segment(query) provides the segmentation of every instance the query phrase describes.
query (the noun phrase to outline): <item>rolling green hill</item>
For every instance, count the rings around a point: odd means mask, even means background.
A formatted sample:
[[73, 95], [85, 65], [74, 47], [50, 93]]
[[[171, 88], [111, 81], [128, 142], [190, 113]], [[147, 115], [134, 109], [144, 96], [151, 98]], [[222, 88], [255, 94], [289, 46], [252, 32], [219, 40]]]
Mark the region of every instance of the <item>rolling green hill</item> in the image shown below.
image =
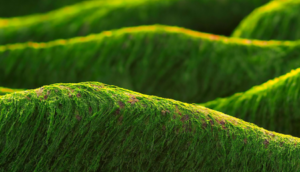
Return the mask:
[[132, 26], [157, 24], [172, 25], [213, 33], [229, 35], [238, 24], [240, 20], [255, 8], [270, 0], [237, 0], [233, 1], [205, 0], [114, 0], [105, 1], [101, 0], [98, 1], [87, 1], [46, 13], [20, 17], [0, 19], [0, 44], [9, 44], [19, 42], [26, 42], [30, 41], [37, 42], [43, 42], [58, 39], [64, 39], [79, 36], [83, 36], [92, 33], [98, 33], [102, 31]]
[[298, 156], [300, 152], [299, 138], [268, 131], [255, 125], [210, 109], [169, 99], [145, 95], [118, 87], [95, 82], [85, 82], [76, 84], [66, 84], [60, 83], [26, 91], [5, 95], [0, 98], [0, 113], [6, 115], [0, 119], [0, 133], [3, 137], [0, 141], [0, 165], [3, 171], [112, 171], [180, 171], [184, 172], [193, 171], [260, 171], [264, 172], [271, 171], [295, 171], [299, 170]]
[[182, 28], [157, 25], [126, 28], [103, 32], [99, 34], [65, 40], [60, 40], [44, 43], [29, 43], [0, 46], [0, 70], [2, 74], [0, 81], [1, 86], [13, 88], [36, 88], [44, 85], [62, 82], [72, 82], [95, 81], [103, 82], [146, 94], [164, 97], [191, 103], [202, 103], [220, 97], [229, 96], [237, 92], [245, 91], [270, 79], [284, 74], [292, 69], [300, 67], [300, 42], [255, 41], [231, 38], [197, 32]]
[[300, 0], [276, 0], [269, 3], [255, 10], [241, 22], [239, 26], [235, 30], [232, 35], [234, 37], [246, 38], [250, 39], [271, 40], [296, 40], [300, 39], [300, 17], [299, 19], [300, 13]]
[[230, 97], [217, 99], [203, 104], [202, 105], [208, 108], [216, 110], [233, 116], [255, 124], [266, 129], [278, 132], [285, 134], [290, 134], [299, 137], [300, 135], [300, 128], [299, 124], [300, 120], [300, 110], [299, 103], [300, 99], [299, 95], [300, 87], [299, 89], [300, 75], [300, 68], [296, 69], [298, 70], [293, 70], [289, 73], [269, 81], [261, 85], [256, 86], [249, 90], [243, 93], [237, 93]]

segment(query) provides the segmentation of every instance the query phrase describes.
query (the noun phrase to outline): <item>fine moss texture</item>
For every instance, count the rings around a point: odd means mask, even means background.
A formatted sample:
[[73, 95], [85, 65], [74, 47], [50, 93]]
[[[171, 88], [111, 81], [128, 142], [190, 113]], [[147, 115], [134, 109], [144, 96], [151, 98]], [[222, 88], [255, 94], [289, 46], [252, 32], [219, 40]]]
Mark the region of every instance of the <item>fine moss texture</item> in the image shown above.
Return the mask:
[[31, 43], [0, 46], [0, 85], [12, 88], [22, 88], [31, 89], [50, 84], [63, 82], [70, 83], [74, 82], [95, 81], [103, 82], [146, 94], [160, 96], [190, 103], [202, 103], [216, 98], [229, 96], [237, 92], [245, 91], [256, 85], [261, 84], [273, 78], [284, 74], [292, 69], [300, 67], [300, 42], [277, 42], [273, 41], [265, 42], [231, 38], [197, 32], [181, 28], [156, 25], [127, 28], [104, 32], [100, 34], [66, 40], [61, 40], [45, 43]]
[[300, 0], [275, 0], [259, 8], [252, 12], [249, 16], [245, 18], [232, 34], [233, 37], [247, 38], [249, 39], [272, 40], [296, 40], [300, 39]]
[[218, 99], [202, 104], [200, 104], [208, 108], [216, 110], [233, 116], [255, 124], [266, 129], [278, 132], [285, 134], [290, 134], [299, 137], [300, 135], [300, 108], [299, 104], [300, 100], [299, 94], [300, 90], [300, 68], [296, 69], [298, 70], [293, 70], [289, 73], [282, 76], [269, 81], [261, 85], [253, 87], [253, 88], [243, 93], [237, 93], [234, 95], [227, 98], [222, 98]]
[[269, 131], [247, 122], [201, 106], [184, 103], [175, 100], [146, 95], [110, 85], [94, 82], [85, 82], [74, 84], [66, 84], [60, 83], [42, 87], [34, 90], [29, 90], [6, 95], [0, 97], [0, 133], [2, 137], [0, 141], [0, 166], [2, 171], [55, 171], [60, 172], [67, 171], [162, 171], [166, 172], [177, 171], [187, 172], [196, 171], [260, 171], [264, 172], [275, 171], [299, 171], [300, 138], [298, 138]]
[[223, 34], [229, 35], [243, 17], [249, 13], [254, 8], [270, 0], [240, 0], [219, 2], [219, 0], [114, 0], [102, 1], [89, 1], [80, 3], [47, 13], [13, 18], [0, 19], [0, 44], [9, 44], [19, 42], [28, 42], [26, 41], [43, 42], [58, 39], [64, 39], [79, 36], [83, 36], [92, 33], [98, 33], [105, 30], [118, 29], [123, 27], [155, 24], [174, 25], [210, 33]]

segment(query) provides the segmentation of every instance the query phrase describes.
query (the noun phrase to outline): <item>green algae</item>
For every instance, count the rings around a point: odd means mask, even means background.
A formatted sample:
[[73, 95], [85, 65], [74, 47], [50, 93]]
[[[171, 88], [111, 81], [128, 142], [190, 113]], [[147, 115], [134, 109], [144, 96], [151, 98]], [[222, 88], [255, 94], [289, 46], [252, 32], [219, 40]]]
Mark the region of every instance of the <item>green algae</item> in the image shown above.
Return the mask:
[[93, 81], [103, 82], [146, 94], [160, 96], [190, 103], [202, 103], [220, 97], [226, 97], [238, 92], [245, 91], [256, 85], [262, 84], [268, 80], [284, 74], [292, 69], [299, 68], [300, 42], [280, 41], [262, 41], [239, 39], [197, 32], [182, 28], [157, 25], [133, 27], [110, 31], [106, 31], [99, 34], [65, 40], [60, 40], [44, 43], [29, 43], [0, 46], [0, 85], [11, 88], [24, 88], [28, 89], [50, 84], [64, 82], [70, 83], [74, 82]]
[[58, 39], [65, 39], [78, 36], [83, 36], [92, 33], [98, 33], [102, 31], [132, 26], [156, 24], [173, 25], [184, 27], [205, 32], [229, 35], [238, 24], [240, 20], [255, 8], [269, 1], [270, 0], [240, 0], [219, 2], [219, 0], [128, 0], [114, 0], [104, 1], [100, 1], [84, 2], [46, 13], [20, 17], [0, 19], [0, 44], [9, 44], [19, 42], [26, 42], [30, 41], [37, 42], [43, 42]]
[[13, 93], [13, 92], [24, 91], [23, 89], [14, 89], [2, 87], [0, 87], [0, 96], [3, 95]]
[[269, 81], [261, 85], [255, 86], [251, 89], [243, 93], [237, 93], [229, 97], [217, 99], [206, 103], [200, 104], [206, 107], [212, 109], [222, 112], [255, 124], [266, 129], [274, 131], [285, 134], [288, 134], [299, 137], [300, 135], [300, 129], [299, 125], [300, 119], [299, 94], [300, 90], [299, 86], [300, 82], [300, 67], [282, 76]]
[[300, 25], [300, 17], [299, 19], [300, 11], [300, 0], [275, 0], [263, 6], [258, 8], [252, 12], [249, 16], [242, 20], [240, 24], [235, 30], [232, 35], [234, 37], [246, 38], [250, 39], [269, 40], [296, 40], [300, 39], [300, 33], [299, 29]]
[[268, 131], [255, 125], [225, 114], [199, 106], [154, 96], [145, 95], [118, 87], [95, 82], [84, 82], [75, 84], [61, 83], [44, 86], [40, 88], [5, 95], [0, 97], [0, 132], [3, 137], [0, 141], [0, 166], [3, 171], [100, 171], [234, 171], [299, 171], [299, 138]]

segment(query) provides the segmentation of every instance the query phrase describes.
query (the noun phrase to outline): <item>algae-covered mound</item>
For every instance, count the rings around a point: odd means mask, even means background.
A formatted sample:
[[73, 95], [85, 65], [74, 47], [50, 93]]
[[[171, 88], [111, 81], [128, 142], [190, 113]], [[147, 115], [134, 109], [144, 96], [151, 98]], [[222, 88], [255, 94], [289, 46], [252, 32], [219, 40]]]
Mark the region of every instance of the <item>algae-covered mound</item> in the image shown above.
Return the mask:
[[238, 91], [245, 91], [256, 85], [261, 84], [273, 78], [284, 74], [292, 69], [300, 67], [300, 42], [277, 42], [273, 41], [265, 42], [231, 38], [197, 32], [181, 28], [156, 25], [127, 28], [104, 32], [100, 34], [66, 40], [59, 40], [46, 43], [31, 43], [0, 46], [0, 85], [12, 88], [35, 88], [45, 85], [61, 82], [67, 83], [89, 81], [97, 81], [119, 86], [128, 89], [146, 94], [160, 96], [190, 103], [201, 103], [220, 97], [230, 96]]
[[244, 19], [233, 33], [232, 36], [235, 37], [254, 39], [267, 40], [295, 40], [300, 39], [300, 17], [299, 19], [300, 13], [300, 0], [275, 0], [253, 11], [249, 16]]
[[244, 121], [204, 107], [180, 102], [175, 100], [146, 95], [110, 85], [94, 82], [85, 82], [74, 84], [66, 84], [60, 83], [46, 86], [33, 90], [29, 90], [6, 95], [0, 97], [0, 133], [2, 137], [0, 141], [0, 166], [3, 171], [137, 171], [257, 171], [299, 171], [299, 161], [298, 156], [300, 152], [299, 138], [268, 131], [255, 125]]
[[202, 104], [203, 106], [226, 113], [241, 119], [255, 124], [266, 129], [286, 134], [290, 134], [299, 137], [300, 135], [300, 105], [299, 107], [300, 99], [299, 93], [300, 91], [300, 67], [296, 70], [292, 70], [291, 72], [284, 75], [278, 78], [269, 81], [261, 85], [253, 87], [253, 88], [243, 93], [237, 93], [234, 95], [227, 98], [218, 99]]
[[46, 13], [12, 18], [0, 19], [0, 44], [9, 44], [19, 42], [26, 42], [28, 41], [41, 42], [87, 35], [91, 33], [98, 33], [105, 30], [116, 29], [124, 27], [132, 26], [156, 24], [174, 25], [201, 31], [206, 32], [229, 35], [238, 24], [240, 20], [255, 8], [269, 1], [270, 0], [259, 0], [255, 1], [249, 0], [233, 0], [221, 2], [218, 0], [112, 0], [106, 1], [100, 0], [98, 1], [92, 1], [84, 2]]
[[0, 96], [3, 95], [13, 93], [14, 92], [23, 91], [25, 90], [19, 89], [14, 89], [2, 87], [0, 87]]

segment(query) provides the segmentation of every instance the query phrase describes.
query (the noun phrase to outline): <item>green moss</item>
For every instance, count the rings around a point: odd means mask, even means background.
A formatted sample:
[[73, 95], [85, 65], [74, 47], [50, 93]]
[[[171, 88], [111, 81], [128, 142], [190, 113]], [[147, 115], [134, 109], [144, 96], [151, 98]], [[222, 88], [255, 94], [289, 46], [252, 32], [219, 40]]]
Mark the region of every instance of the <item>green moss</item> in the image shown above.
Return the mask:
[[219, 2], [219, 0], [128, 0], [115, 0], [105, 1], [101, 1], [94, 1], [80, 3], [60, 9], [44, 14], [39, 14], [28, 16], [4, 19], [0, 19], [0, 44], [9, 44], [19, 42], [26, 42], [28, 41], [41, 42], [87, 35], [91, 33], [98, 33], [105, 30], [116, 29], [123, 27], [142, 25], [158, 24], [173, 25], [184, 27], [205, 32], [224, 34], [229, 35], [238, 24], [239, 21], [253, 9], [270, 0], [240, 0]]
[[0, 85], [12, 88], [35, 88], [45, 85], [62, 82], [72, 82], [97, 81], [118, 86], [150, 95], [154, 95], [191, 103], [202, 103], [216, 98], [229, 96], [237, 92], [245, 91], [272, 78], [282, 75], [299, 66], [300, 42], [277, 42], [273, 41], [265, 42], [231, 38], [197, 32], [181, 28], [156, 25], [127, 28], [105, 32], [95, 35], [90, 35], [86, 37], [80, 37], [68, 40], [59, 40], [46, 43], [31, 43], [0, 46]]
[[3, 95], [13, 93], [14, 92], [23, 91], [25, 90], [19, 89], [14, 89], [2, 87], [0, 87], [0, 96]]
[[202, 104], [203, 106], [226, 113], [249, 122], [254, 123], [266, 129], [286, 134], [290, 134], [299, 137], [300, 135], [300, 129], [299, 125], [300, 121], [300, 117], [299, 94], [300, 90], [299, 86], [300, 82], [300, 68], [291, 72], [280, 77], [269, 81], [261, 85], [253, 87], [253, 88], [243, 93], [237, 93], [234, 95], [227, 98], [218, 99]]
[[276, 0], [269, 3], [259, 8], [252, 12], [249, 16], [245, 18], [233, 33], [232, 36], [235, 37], [254, 39], [267, 40], [275, 39], [276, 40], [295, 40], [300, 39], [300, 17], [299, 19], [300, 11], [300, 0]]
[[5, 137], [0, 138], [0, 166], [3, 171], [65, 171], [182, 171], [294, 171], [299, 170], [298, 159], [300, 138], [268, 131], [255, 125], [210, 109], [169, 99], [145, 95], [111, 85], [94, 82], [85, 82], [74, 84], [67, 84], [61, 83], [45, 86], [41, 88], [0, 96], [0, 135]]

